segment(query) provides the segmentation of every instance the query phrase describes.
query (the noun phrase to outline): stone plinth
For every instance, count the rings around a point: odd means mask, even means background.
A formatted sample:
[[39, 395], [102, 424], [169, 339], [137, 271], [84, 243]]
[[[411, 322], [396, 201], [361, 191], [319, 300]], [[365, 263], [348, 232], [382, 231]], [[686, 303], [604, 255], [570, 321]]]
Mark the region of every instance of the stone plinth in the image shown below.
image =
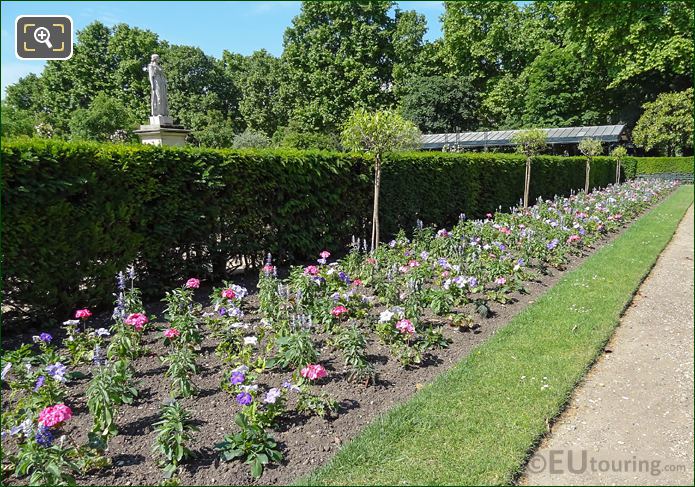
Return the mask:
[[[186, 137], [191, 132], [181, 126], [172, 125], [170, 117], [160, 116], [150, 117], [151, 125], [141, 125], [139, 130], [133, 132], [139, 137], [140, 141], [144, 144], [160, 146], [184, 146]], [[169, 122], [167, 123], [157, 123], [159, 122]]]

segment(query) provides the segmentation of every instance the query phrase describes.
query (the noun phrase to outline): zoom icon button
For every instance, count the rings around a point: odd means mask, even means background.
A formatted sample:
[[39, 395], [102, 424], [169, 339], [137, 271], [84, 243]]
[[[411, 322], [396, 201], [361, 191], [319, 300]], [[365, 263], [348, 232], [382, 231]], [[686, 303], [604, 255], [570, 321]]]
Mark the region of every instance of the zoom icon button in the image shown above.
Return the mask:
[[70, 16], [62, 15], [21, 15], [16, 18], [15, 27], [15, 46], [16, 54], [19, 59], [32, 60], [65, 60], [71, 58], [73, 51], [73, 24]]

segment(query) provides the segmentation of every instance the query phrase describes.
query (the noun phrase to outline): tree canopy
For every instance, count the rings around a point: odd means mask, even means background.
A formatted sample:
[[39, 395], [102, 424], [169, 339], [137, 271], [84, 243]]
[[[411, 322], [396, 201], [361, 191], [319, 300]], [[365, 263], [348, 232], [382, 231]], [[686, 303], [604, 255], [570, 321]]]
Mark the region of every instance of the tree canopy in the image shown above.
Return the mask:
[[[231, 147], [236, 136], [249, 129], [283, 145], [302, 147], [335, 147], [342, 124], [356, 108], [378, 110], [395, 109], [425, 132], [626, 123], [631, 129], [663, 93], [682, 93], [693, 85], [693, 3], [683, 1], [650, 1], [638, 2], [445, 2], [441, 39], [426, 41], [427, 24], [423, 15], [413, 10], [401, 10], [396, 2], [305, 2], [284, 33], [284, 51], [278, 57], [262, 49], [247, 56], [225, 50], [219, 59], [194, 46], [174, 45], [150, 30], [124, 24], [110, 27], [95, 21], [77, 33], [73, 58], [66, 61], [49, 61], [41, 75], [30, 75], [7, 87], [4, 110], [24, 119], [23, 126], [50, 126], [53, 136], [69, 138], [82, 128], [72, 120], [76, 112], [89, 109], [101, 93], [129, 114], [118, 120], [146, 122], [149, 109], [149, 83], [144, 69], [152, 53], [159, 53], [169, 82], [170, 108], [175, 118], [193, 131], [189, 142], [199, 146]], [[675, 151], [686, 142], [648, 142], [656, 137], [640, 135], [643, 145], [653, 151]], [[650, 114], [635, 133], [645, 135], [647, 124]]]

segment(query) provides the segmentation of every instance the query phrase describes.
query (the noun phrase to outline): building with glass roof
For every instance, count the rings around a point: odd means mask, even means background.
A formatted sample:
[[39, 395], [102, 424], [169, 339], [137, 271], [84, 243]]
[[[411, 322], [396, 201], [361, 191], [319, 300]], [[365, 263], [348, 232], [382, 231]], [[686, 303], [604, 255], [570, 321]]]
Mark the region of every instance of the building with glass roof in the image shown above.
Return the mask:
[[[582, 139], [587, 138], [597, 139], [612, 147], [619, 144], [628, 144], [629, 138], [625, 125], [605, 125], [601, 126], [570, 127], [562, 128], [548, 128], [540, 129], [546, 132], [549, 144], [554, 152], [576, 152], [576, 147]], [[455, 147], [474, 150], [493, 148], [513, 147], [512, 137], [521, 130], [505, 130], [501, 131], [468, 132], [435, 134], [426, 134], [422, 136], [422, 150], [442, 150], [446, 147]]]

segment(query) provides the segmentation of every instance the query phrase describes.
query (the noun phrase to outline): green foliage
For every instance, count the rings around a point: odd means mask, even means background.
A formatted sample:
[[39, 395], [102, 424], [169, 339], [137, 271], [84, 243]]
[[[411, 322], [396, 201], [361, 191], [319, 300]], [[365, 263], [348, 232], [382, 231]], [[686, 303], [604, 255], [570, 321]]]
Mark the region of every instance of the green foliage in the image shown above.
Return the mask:
[[288, 335], [277, 339], [278, 352], [275, 363], [282, 368], [301, 368], [311, 363], [315, 363], [318, 355], [310, 334], [308, 331], [295, 331]]
[[547, 146], [547, 135], [545, 131], [538, 129], [531, 129], [518, 132], [512, 137], [512, 141], [516, 146], [516, 152], [527, 157], [532, 157], [537, 155], [543, 151]]
[[658, 96], [654, 102], [646, 103], [643, 107], [645, 111], [637, 123], [632, 135], [634, 142], [648, 151], [656, 148], [668, 156], [681, 155], [686, 151], [692, 151], [693, 141], [693, 88], [684, 91], [672, 93], [664, 93]]
[[479, 116], [480, 94], [475, 88], [469, 79], [465, 77], [431, 76], [417, 76], [408, 80], [408, 84], [401, 88], [401, 94], [399, 104], [404, 117], [414, 122], [421, 131], [428, 133], [448, 133], [456, 131], [468, 131], [477, 129], [479, 125]]
[[387, 152], [418, 148], [420, 141], [420, 134], [418, 129], [410, 122], [393, 110], [383, 110], [371, 112], [365, 109], [356, 109], [345, 123], [342, 133], [342, 145], [350, 150], [361, 150], [379, 156]]
[[236, 149], [253, 148], [268, 148], [271, 144], [270, 140], [264, 133], [247, 128], [244, 132], [235, 136], [232, 143], [232, 147]]
[[21, 109], [8, 104], [4, 99], [1, 105], [1, 134], [2, 138], [19, 137], [23, 136], [30, 137], [34, 135], [34, 129], [35, 121], [33, 115], [27, 110]]
[[395, 3], [390, 1], [367, 3], [349, 2], [303, 2], [300, 12], [285, 31], [283, 60], [287, 78], [283, 97], [292, 100], [292, 116], [305, 132], [324, 131], [336, 131], [354, 108], [361, 106], [380, 108], [392, 102], [392, 94], [383, 88], [390, 83], [394, 53], [391, 41], [396, 22], [389, 14]]
[[345, 327], [335, 340], [335, 346], [342, 352], [345, 363], [348, 369], [348, 380], [353, 381], [370, 382], [374, 382], [375, 376], [375, 367], [367, 359], [365, 350], [366, 346], [366, 340], [364, 335], [357, 326]]
[[[5, 325], [24, 319], [45, 320], [70, 314], [77, 304], [93, 307], [110, 307], [114, 290], [113, 276], [135, 261], [146, 298], [159, 294], [165, 287], [178, 286], [191, 276], [225, 279], [224, 263], [242, 256], [259, 265], [269, 251], [280, 263], [314, 256], [317, 248], [338, 248], [350, 241], [351, 235], [366, 236], [372, 190], [369, 155], [287, 150], [241, 151], [64, 142], [29, 139], [2, 143], [3, 225], [12, 231], [3, 232]], [[417, 219], [443, 226], [457, 221], [462, 212], [472, 217], [517, 204], [522, 194], [524, 175], [523, 156], [504, 154], [390, 153], [383, 157], [381, 230], [388, 236], [401, 228], [413, 228]], [[583, 186], [584, 158], [540, 156], [535, 157], [530, 199], [563, 194]], [[593, 162], [592, 186], [603, 186], [614, 180], [614, 159], [598, 157]], [[626, 177], [635, 176], [630, 157], [624, 163]], [[209, 267], [213, 273], [199, 274]]]
[[102, 142], [113, 140], [114, 136], [119, 130], [125, 132], [127, 139], [133, 139], [131, 131], [135, 123], [133, 117], [123, 104], [116, 99], [100, 92], [92, 101], [87, 109], [79, 109], [74, 112], [70, 120], [70, 131], [73, 138], [98, 141]]
[[19, 477], [29, 475], [29, 485], [75, 485], [74, 473], [79, 468], [70, 457], [72, 447], [64, 447], [58, 444], [46, 447], [38, 444], [34, 439], [29, 439], [20, 446], [15, 470], [15, 474]]
[[239, 459], [251, 466], [251, 473], [254, 478], [260, 478], [266, 465], [271, 462], [278, 463], [284, 458], [278, 447], [276, 441], [259, 426], [249, 423], [243, 414], [238, 413], [235, 417], [235, 422], [241, 430], [238, 434], [225, 436], [223, 441], [215, 446], [224, 461]]
[[580, 141], [578, 147], [579, 151], [589, 159], [591, 159], [599, 155], [603, 152], [603, 147], [601, 141], [596, 139], [589, 138], [585, 138]]
[[157, 435], [153, 448], [153, 452], [160, 457], [160, 466], [163, 470], [164, 478], [171, 478], [176, 472], [181, 464], [195, 454], [188, 448], [192, 440], [192, 433], [199, 430], [191, 420], [191, 416], [178, 402], [173, 402], [163, 407], [160, 420], [154, 424]]
[[168, 365], [168, 369], [165, 374], [171, 381], [171, 393], [172, 397], [190, 397], [198, 391], [191, 378], [197, 373], [197, 368], [195, 360], [195, 352], [191, 349], [187, 347], [182, 347], [177, 349], [171, 350], [169, 354], [161, 359], [163, 364]]
[[660, 174], [693, 174], [693, 168], [694, 160], [692, 156], [689, 157], [627, 157], [623, 164], [626, 177], [633, 177], [641, 175]]

